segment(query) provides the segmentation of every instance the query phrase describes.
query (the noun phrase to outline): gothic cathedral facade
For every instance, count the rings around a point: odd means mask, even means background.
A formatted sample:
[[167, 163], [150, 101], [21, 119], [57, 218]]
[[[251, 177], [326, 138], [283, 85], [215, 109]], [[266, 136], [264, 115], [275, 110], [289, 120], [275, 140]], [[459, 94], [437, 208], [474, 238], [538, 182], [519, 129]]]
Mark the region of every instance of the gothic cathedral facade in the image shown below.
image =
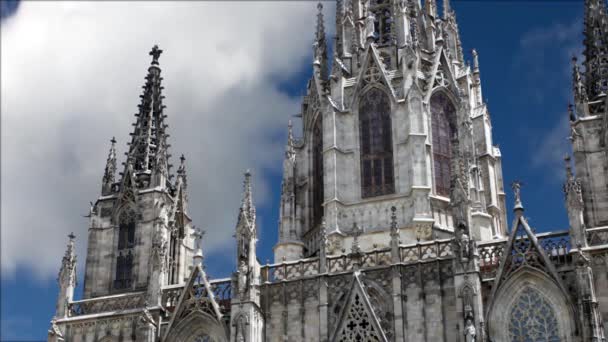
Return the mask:
[[574, 170], [566, 159], [565, 206], [569, 219], [569, 230], [537, 234], [527, 221], [519, 184], [514, 183], [513, 223], [507, 221], [500, 148], [494, 145], [489, 111], [483, 99], [478, 54], [472, 51], [472, 66], [463, 56], [456, 15], [446, 0], [440, 15], [435, 0], [336, 0], [336, 35], [330, 57], [321, 4], [318, 12], [312, 64], [313, 70], [301, 108], [302, 132], [296, 139], [290, 122], [283, 167], [278, 241], [274, 248], [275, 264], [260, 265], [256, 256], [257, 228], [250, 172], [245, 173], [244, 194], [235, 229], [237, 268], [229, 279], [208, 279], [203, 266], [202, 233], [193, 226], [189, 213], [186, 163], [183, 154], [174, 178], [169, 158], [159, 60], [162, 50], [154, 46], [127, 156], [118, 176], [114, 138], [110, 148], [99, 197], [91, 208], [83, 299], [74, 300], [76, 254], [71, 234], [59, 275], [60, 292], [48, 336], [49, 341], [235, 342], [470, 341], [607, 341], [608, 318], [608, 24], [605, 0], [585, 0], [584, 68], [573, 58], [573, 104], [569, 109]]

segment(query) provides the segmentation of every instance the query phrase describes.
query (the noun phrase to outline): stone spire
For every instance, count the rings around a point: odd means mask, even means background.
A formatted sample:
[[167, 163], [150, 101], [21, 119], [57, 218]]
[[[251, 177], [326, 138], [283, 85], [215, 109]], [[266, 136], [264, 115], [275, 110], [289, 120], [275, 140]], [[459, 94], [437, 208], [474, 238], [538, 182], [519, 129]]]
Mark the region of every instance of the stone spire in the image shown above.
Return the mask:
[[572, 77], [573, 95], [575, 102], [577, 105], [582, 102], [587, 100], [586, 87], [582, 76], [580, 70], [577, 59], [574, 55], [572, 58]]
[[115, 182], [115, 175], [117, 166], [116, 165], [116, 151], [115, 147], [116, 141], [114, 137], [111, 140], [111, 146], [109, 151], [107, 160], [102, 181], [102, 195], [110, 194], [112, 190], [112, 186]]
[[184, 187], [188, 186], [187, 185], [186, 165], [185, 163], [186, 159], [183, 153], [180, 157], [180, 166], [178, 167], [177, 174], [178, 175], [177, 177], [179, 180], [180, 178], [182, 182]]
[[320, 74], [321, 80], [327, 80], [328, 76], [327, 49], [327, 42], [324, 24], [323, 7], [322, 3], [319, 2], [317, 6], [318, 11], [317, 18], [315, 38], [315, 41], [313, 45], [314, 50], [313, 53], [314, 60], [313, 65], [320, 67]]
[[[140, 97], [142, 102], [138, 105], [139, 110], [136, 116], [136, 121], [133, 125], [135, 130], [130, 134], [133, 140], [129, 144], [129, 148], [128, 157], [132, 160], [135, 173], [146, 173], [149, 171], [154, 170], [158, 162], [159, 145], [166, 144], [165, 140], [166, 136], [165, 132], [167, 125], [163, 122], [166, 117], [163, 112], [165, 107], [162, 103], [164, 96], [161, 94], [163, 89], [161, 85], [162, 79], [160, 75], [161, 71], [158, 60], [162, 52], [156, 44], [149, 53], [153, 58], [146, 77], [146, 82], [143, 87], [144, 91]], [[168, 162], [164, 161], [168, 166]]]
[[62, 260], [62, 264], [58, 276], [59, 293], [56, 306], [56, 318], [63, 318], [68, 316], [68, 303], [73, 300], [73, 295], [76, 284], [76, 265], [75, 242], [75, 235], [70, 232], [66, 251]]
[[294, 159], [296, 154], [295, 150], [293, 132], [293, 125], [291, 120], [289, 120], [288, 125], [288, 136], [286, 152], [285, 156], [287, 160], [288, 159], [292, 160]]
[[590, 100], [594, 100], [601, 95], [605, 95], [608, 91], [608, 18], [606, 9], [605, 0], [585, 0], [585, 7], [584, 52], [585, 58], [585, 81], [588, 95]]
[[446, 19], [450, 16], [452, 9], [451, 11], [451, 7], [450, 0], [443, 0], [443, 15], [444, 19]]
[[240, 210], [239, 221], [239, 225], [243, 219], [246, 219], [248, 224], [252, 226], [255, 222], [256, 216], [256, 211], [255, 207], [253, 203], [253, 199], [251, 183], [251, 173], [248, 169], [243, 176], [245, 176], [243, 188], [244, 188], [244, 193]]

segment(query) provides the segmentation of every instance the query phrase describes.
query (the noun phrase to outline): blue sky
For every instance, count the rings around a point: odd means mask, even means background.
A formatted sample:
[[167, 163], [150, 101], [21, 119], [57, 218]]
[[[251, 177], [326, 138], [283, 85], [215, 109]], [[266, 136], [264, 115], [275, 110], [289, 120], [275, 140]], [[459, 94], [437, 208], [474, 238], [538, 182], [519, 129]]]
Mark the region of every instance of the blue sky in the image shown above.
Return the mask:
[[[190, 71], [196, 69], [216, 69], [205, 63], [194, 63], [191, 70], [179, 70], [165, 76], [168, 107], [180, 110], [169, 117], [174, 155], [187, 151], [191, 197], [191, 211], [199, 210], [205, 213], [195, 223], [203, 221], [210, 236], [205, 260], [210, 277], [228, 277], [233, 267], [230, 233], [234, 226], [240, 195], [242, 169], [253, 168], [260, 229], [258, 255], [261, 262], [272, 261], [272, 247], [276, 241], [282, 153], [287, 119], [298, 110], [300, 96], [310, 75], [310, 47], [312, 43], [315, 3], [249, 3], [250, 8], [262, 7], [259, 17], [280, 6], [291, 31], [281, 34], [281, 22], [247, 26], [248, 31], [262, 30], [258, 44], [273, 50], [253, 49], [242, 53], [250, 58], [259, 57], [263, 71], [234, 75], [242, 82], [222, 84], [221, 91], [206, 90], [225, 103], [218, 107], [201, 106], [193, 99], [202, 96], [194, 89], [181, 91], [181, 82], [191, 81]], [[559, 230], [568, 228], [561, 187], [563, 176], [562, 156], [568, 151], [566, 110], [570, 97], [570, 56], [582, 51], [583, 1], [451, 1], [456, 12], [466, 58], [475, 47], [479, 54], [483, 92], [491, 114], [494, 141], [502, 150], [505, 187], [517, 178], [525, 183], [522, 192], [527, 215], [537, 231]], [[54, 131], [64, 135], [77, 135], [79, 140], [47, 140], [41, 143], [57, 144], [62, 153], [48, 163], [48, 170], [58, 169], [67, 163], [76, 166], [59, 172], [51, 183], [67, 178], [76, 179], [80, 187], [62, 187], [60, 200], [67, 208], [53, 210], [62, 216], [86, 213], [88, 201], [96, 198], [109, 139], [113, 135], [124, 145], [148, 61], [147, 51], [154, 42], [145, 41], [134, 50], [132, 59], [93, 43], [85, 46], [105, 56], [96, 61], [83, 57], [66, 71], [74, 68], [111, 70], [93, 74], [90, 79], [124, 77], [124, 86], [97, 88], [95, 106], [107, 102], [105, 111], [95, 117], [95, 126], [83, 133], [78, 129], [87, 123], [80, 117], [58, 117], [45, 123], [42, 131]], [[57, 291], [55, 278], [66, 242], [65, 233], [75, 229], [79, 238], [79, 280], [82, 285], [86, 221], [59, 221], [61, 216], [41, 215], [47, 224], [27, 231], [4, 220], [2, 226], [2, 249], [14, 243], [21, 250], [2, 255], [1, 306], [1, 341], [45, 340], [49, 320], [53, 314]], [[55, 30], [54, 23], [27, 18], [57, 10], [51, 7], [40, 12], [23, 4], [6, 9], [2, 1], [2, 48], [21, 49], [38, 38], [29, 35], [29, 25]], [[213, 107], [226, 111], [221, 117], [205, 116], [199, 123], [236, 138], [237, 142], [227, 142], [217, 155], [205, 152], [213, 142], [205, 140], [209, 134], [189, 130], [180, 115], [198, 109], [213, 112]], [[202, 27], [198, 33], [174, 31], [163, 33], [160, 25], [155, 27], [163, 46], [172, 46], [174, 40], [193, 41], [201, 51], [216, 49], [221, 52], [226, 45], [221, 40], [215, 45], [204, 43], [206, 33], [214, 31], [215, 27]], [[13, 96], [13, 88], [23, 84], [12, 80], [2, 81], [3, 108], [2, 122], [16, 127], [26, 119], [12, 114], [21, 110]], [[32, 44], [37, 50], [24, 50], [20, 53], [44, 56], [43, 62], [55, 63], [54, 53], [78, 56], [89, 52], [66, 47], [60, 52], [50, 51], [47, 46]], [[186, 55], [194, 52], [187, 49], [181, 55], [168, 48], [161, 58], [162, 71], [178, 69], [177, 64], [190, 62]], [[3, 205], [7, 198], [26, 196], [17, 191], [4, 190], [5, 178], [13, 172], [3, 167], [2, 214], [16, 215], [20, 208]], [[228, 208], [221, 221], [209, 217], [217, 211], [206, 194], [220, 195], [224, 192], [233, 194], [222, 201]], [[233, 121], [220, 121], [231, 117], [265, 122], [252, 131], [237, 127]], [[2, 164], [13, 161], [10, 147], [14, 143], [3, 136]], [[70, 21], [89, 14], [75, 3], [68, 8]], [[41, 207], [56, 205], [35, 198], [35, 188], [24, 201]], [[121, 47], [127, 35], [117, 34], [105, 43]], [[3, 52], [2, 70], [17, 58]], [[101, 6], [96, 16], [113, 15], [112, 9]], [[89, 76], [79, 73], [62, 80], [68, 83]], [[232, 159], [238, 159], [229, 172], [219, 164], [232, 163]], [[225, 67], [234, 70], [242, 62], [235, 60]], [[326, 28], [333, 25], [332, 15], [327, 12]], [[213, 182], [226, 182], [225, 188], [214, 189]], [[189, 141], [196, 141], [202, 150], [192, 150]], [[206, 3], [206, 11], [225, 5]], [[58, 30], [71, 38], [70, 26]], [[213, 178], [224, 172], [231, 174], [229, 179]], [[73, 110], [81, 112], [92, 105], [88, 103]], [[115, 109], [114, 97], [126, 109]], [[39, 211], [33, 210], [22, 215], [35, 217]], [[509, 189], [507, 207], [512, 208], [512, 197]], [[47, 243], [53, 245], [46, 254], [41, 252]], [[257, 89], [262, 84], [267, 92], [260, 95]], [[69, 103], [63, 105], [59, 111], [70, 111]], [[37, 119], [41, 112], [31, 111], [31, 116]], [[236, 96], [235, 110], [228, 105]], [[22, 143], [40, 144], [33, 138]], [[48, 192], [55, 190], [39, 187], [37, 191]], [[86, 82], [87, 87], [95, 87], [94, 82]], [[17, 151], [30, 150], [25, 145]], [[237, 106], [248, 108], [241, 113]], [[39, 77], [32, 73], [22, 77]], [[81, 85], [68, 91], [79, 91]], [[227, 248], [212, 248], [216, 244]], [[238, 55], [239, 49], [230, 52]]]

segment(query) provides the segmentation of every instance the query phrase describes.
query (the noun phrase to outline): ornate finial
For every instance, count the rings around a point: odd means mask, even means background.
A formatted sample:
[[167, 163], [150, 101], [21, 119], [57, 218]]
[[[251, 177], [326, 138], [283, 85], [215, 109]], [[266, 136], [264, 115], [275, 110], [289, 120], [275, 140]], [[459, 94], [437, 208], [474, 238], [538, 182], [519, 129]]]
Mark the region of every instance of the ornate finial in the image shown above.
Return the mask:
[[247, 219], [251, 225], [255, 220], [255, 208], [253, 203], [253, 199], [251, 181], [251, 173], [248, 168], [244, 174], [243, 191], [244, 193], [242, 202], [241, 211], [247, 218]]
[[163, 51], [164, 50], [159, 49], [158, 45], [154, 45], [152, 49], [149, 54], [150, 55], [153, 57], [152, 63], [150, 64], [155, 65], [159, 65], [158, 60]]
[[75, 238], [76, 237], [72, 231], [68, 236], [68, 238], [71, 240], [69, 241], [73, 241]]
[[523, 186], [523, 182], [519, 181], [520, 180], [516, 180], [512, 182], [511, 186], [513, 190], [515, 199], [515, 204], [514, 209], [515, 211], [519, 210], [523, 210], [523, 207], [521, 199], [521, 195], [520, 190], [521, 192], [521, 186]]
[[316, 33], [316, 40], [319, 41], [324, 41], [325, 39], [324, 21], [323, 10], [323, 5], [320, 1], [317, 5], [318, 12], [317, 16]]
[[114, 136], [113, 136], [111, 140], [110, 140], [113, 147], [115, 145], [117, 141], [116, 140]]
[[451, 10], [450, 0], [443, 0], [443, 15], [444, 19], [449, 17]]

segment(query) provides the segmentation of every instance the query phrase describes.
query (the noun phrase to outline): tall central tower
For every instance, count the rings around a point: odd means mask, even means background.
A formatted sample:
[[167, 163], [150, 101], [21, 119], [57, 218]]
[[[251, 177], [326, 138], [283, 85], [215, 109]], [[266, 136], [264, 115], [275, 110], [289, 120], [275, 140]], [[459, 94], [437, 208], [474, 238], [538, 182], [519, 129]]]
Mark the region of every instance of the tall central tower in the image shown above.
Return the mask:
[[156, 45], [151, 51], [152, 61], [147, 74], [133, 130], [122, 172], [116, 178], [117, 160], [114, 138], [111, 146], [102, 182], [101, 195], [91, 209], [84, 291], [84, 298], [96, 297], [139, 290], [148, 291], [151, 306], [157, 301], [160, 288], [165, 285], [183, 283], [190, 272], [194, 250], [194, 232], [188, 212], [187, 185], [185, 158], [181, 156], [176, 179], [172, 179], [167, 129], [161, 73], [158, 60], [162, 52]]
[[313, 49], [313, 72], [303, 101], [301, 115], [303, 130], [301, 139], [294, 138], [290, 125], [284, 164], [278, 243], [275, 247], [275, 260], [292, 260], [317, 254], [324, 223], [329, 242], [329, 253], [338, 253], [353, 236], [362, 234], [361, 248], [388, 245], [390, 209], [396, 208], [401, 239], [405, 242], [452, 236], [455, 225], [465, 224], [474, 238], [480, 240], [505, 235], [505, 206], [500, 150], [493, 144], [490, 117], [482, 96], [478, 54], [473, 50], [473, 66], [466, 63], [463, 56], [456, 18], [448, 0], [444, 1], [443, 14], [440, 18], [435, 0], [425, 1], [424, 6], [417, 0], [337, 0], [336, 36], [333, 42], [333, 55], [329, 57], [322, 8], [320, 3]]

